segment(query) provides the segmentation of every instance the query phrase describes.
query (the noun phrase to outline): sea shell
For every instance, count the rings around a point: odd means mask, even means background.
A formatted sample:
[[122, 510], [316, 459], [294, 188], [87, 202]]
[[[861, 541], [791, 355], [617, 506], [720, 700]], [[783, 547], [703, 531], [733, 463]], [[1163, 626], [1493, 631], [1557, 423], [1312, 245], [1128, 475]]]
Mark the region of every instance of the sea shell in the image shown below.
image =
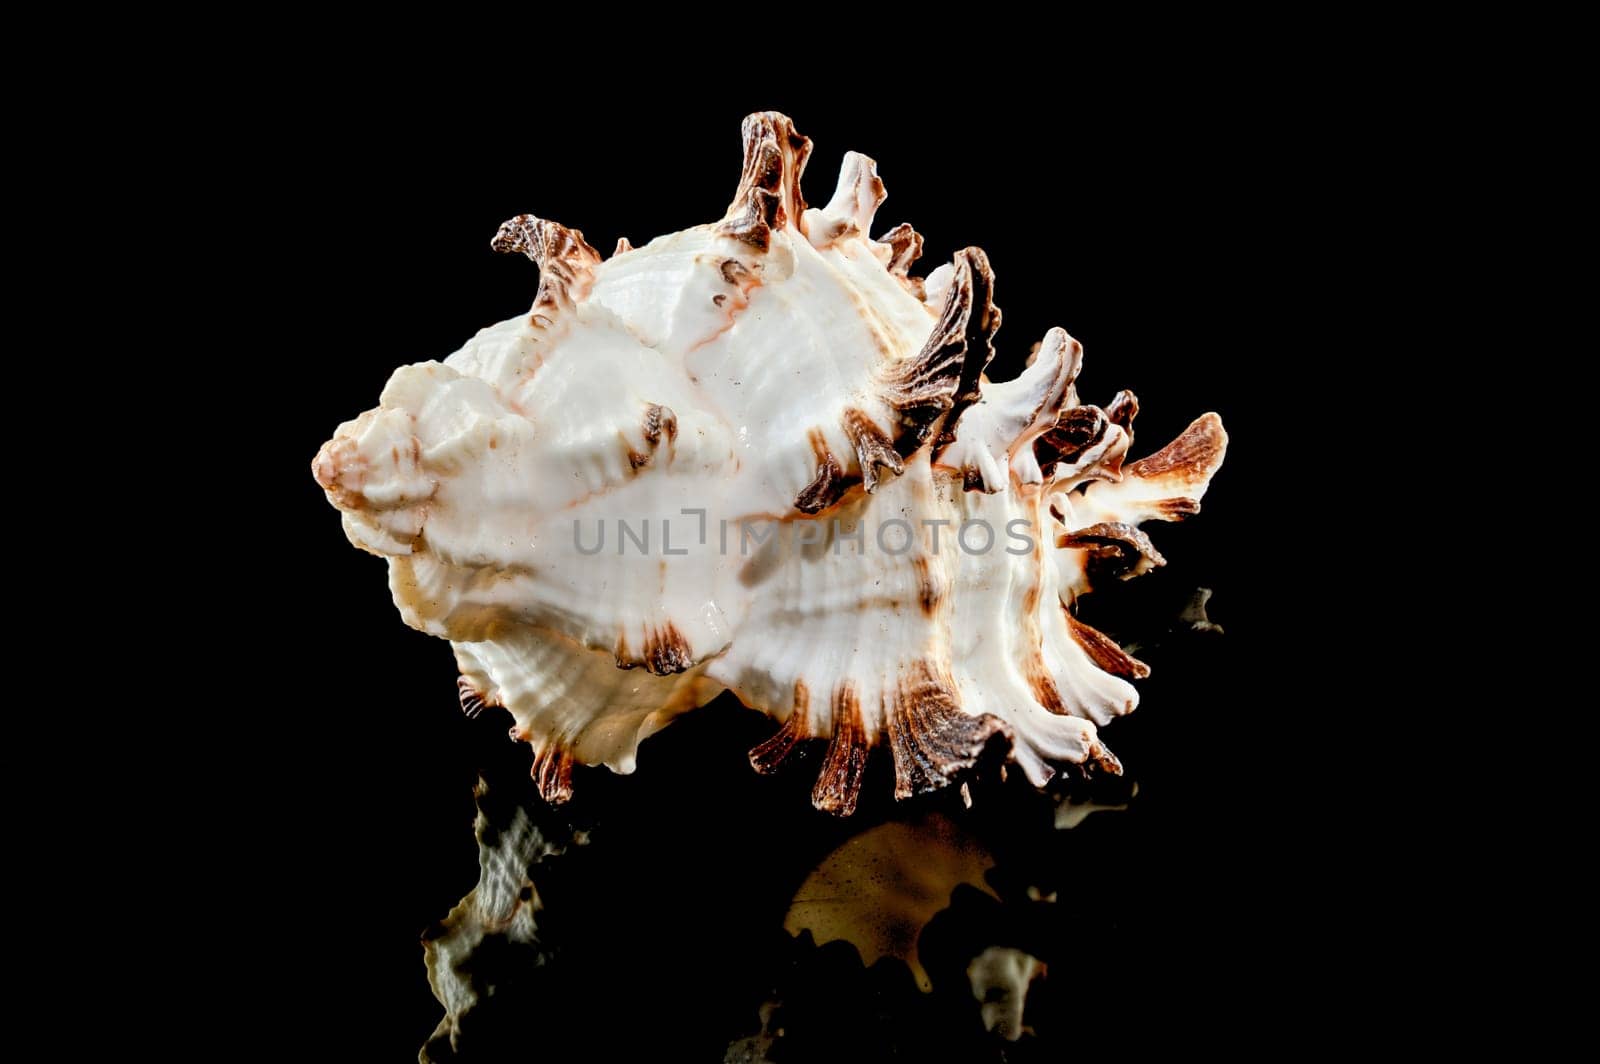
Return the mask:
[[847, 152], [832, 200], [808, 210], [799, 187], [811, 142], [770, 111], [744, 120], [744, 172], [725, 218], [601, 257], [576, 230], [525, 214], [502, 225], [493, 247], [527, 254], [541, 269], [532, 312], [486, 328], [447, 359], [397, 369], [374, 409], [341, 426], [312, 463], [353, 544], [388, 558], [391, 593], [407, 624], [453, 643], [463, 707], [504, 706], [515, 720], [512, 735], [533, 745], [535, 780], [550, 801], [569, 797], [574, 763], [632, 771], [640, 740], [725, 689], [782, 723], [776, 735], [750, 753], [755, 768], [770, 772], [807, 739], [828, 740], [813, 804], [841, 815], [854, 810], [869, 747], [889, 744], [900, 798], [956, 780], [995, 735], [1036, 785], [1066, 766], [1119, 770], [1096, 729], [1134, 708], [1144, 666], [1074, 615], [1073, 603], [1099, 581], [1137, 575], [1163, 562], [1138, 524], [1193, 515], [1227, 445], [1219, 417], [1207, 413], [1157, 454], [1124, 465], [1138, 402], [1126, 391], [1102, 408], [1080, 404], [1074, 387], [1083, 351], [1062, 329], [1051, 329], [1016, 379], [992, 383], [983, 376], [1001, 318], [985, 253], [969, 247], [922, 280], [909, 274], [923, 241], [907, 224], [869, 237], [885, 192], [872, 159]]

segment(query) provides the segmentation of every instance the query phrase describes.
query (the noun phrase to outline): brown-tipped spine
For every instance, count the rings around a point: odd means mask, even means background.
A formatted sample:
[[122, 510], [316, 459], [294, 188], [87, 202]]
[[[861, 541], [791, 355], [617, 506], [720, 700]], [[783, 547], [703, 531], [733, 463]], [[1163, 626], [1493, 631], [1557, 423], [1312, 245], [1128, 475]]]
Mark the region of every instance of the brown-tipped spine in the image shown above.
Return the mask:
[[748, 755], [753, 768], [761, 774], [772, 774], [810, 738], [809, 725], [809, 690], [803, 681], [796, 681], [794, 691], [794, 705], [789, 717], [773, 736], [750, 750]]
[[540, 281], [532, 312], [533, 323], [540, 326], [547, 326], [557, 313], [581, 298], [589, 283], [592, 269], [602, 261], [599, 253], [585, 241], [581, 232], [532, 215], [520, 215], [503, 223], [491, 243], [492, 249], [499, 252], [520, 252], [536, 263], [540, 271]]
[[848, 486], [842, 465], [829, 448], [824, 435], [820, 430], [813, 429], [810, 434], [810, 441], [817, 463], [817, 471], [814, 480], [799, 492], [794, 501], [795, 508], [805, 514], [816, 514], [831, 506], [841, 498]]
[[1053, 427], [1041, 434], [1034, 442], [1034, 455], [1046, 479], [1052, 475], [1058, 465], [1072, 463], [1101, 441], [1111, 423], [1100, 408], [1092, 406], [1075, 406], [1062, 411]]
[[1139, 412], [1139, 404], [1136, 396], [1131, 390], [1123, 390], [1118, 393], [1104, 409], [1105, 415], [1110, 422], [1122, 428], [1131, 442], [1133, 438], [1133, 422]]
[[1186, 486], [1202, 483], [1210, 477], [1221, 463], [1226, 448], [1227, 438], [1219, 416], [1214, 413], [1207, 413], [1194, 421], [1173, 441], [1156, 453], [1125, 466], [1123, 473], [1127, 476], [1145, 480], [1173, 480], [1177, 485]]
[[1002, 720], [988, 713], [973, 717], [961, 711], [954, 687], [939, 676], [929, 664], [920, 661], [907, 670], [888, 706], [888, 731], [895, 767], [897, 800], [945, 787], [973, 766], [992, 736], [1009, 734]]
[[1057, 539], [1057, 547], [1086, 550], [1087, 554], [1086, 571], [1092, 580], [1113, 577], [1125, 579], [1164, 565], [1165, 560], [1144, 532], [1134, 526], [1120, 522], [1108, 522], [1093, 525], [1062, 534]]
[[546, 801], [554, 805], [565, 803], [572, 797], [572, 770], [574, 762], [571, 750], [552, 739], [536, 754], [531, 773], [541, 797]]
[[834, 693], [832, 708], [833, 732], [823, 765], [812, 793], [813, 805], [818, 809], [840, 816], [850, 816], [855, 810], [868, 754], [868, 744], [857, 693], [848, 681]]
[[860, 409], [848, 408], [842, 416], [842, 426], [856, 454], [863, 487], [869, 493], [873, 492], [879, 482], [879, 466], [884, 467], [897, 476], [903, 472], [903, 460], [894, 447], [893, 440]]
[[1105, 672], [1131, 680], [1143, 679], [1149, 676], [1150, 670], [1146, 664], [1128, 655], [1115, 640], [1089, 625], [1079, 620], [1068, 610], [1065, 614], [1070, 634], [1096, 665]]
[[686, 640], [669, 620], [659, 628], [650, 629], [646, 635], [643, 665], [650, 673], [660, 676], [680, 673], [692, 667], [694, 663], [691, 649]]
[[903, 280], [908, 280], [910, 267], [921, 257], [924, 244], [922, 236], [906, 223], [901, 223], [880, 236], [876, 242], [890, 248], [890, 257], [886, 267], [891, 274]]
[[992, 339], [1002, 317], [993, 303], [993, 275], [982, 249], [968, 248], [955, 255], [955, 274], [945, 297], [937, 323], [918, 355], [895, 366], [885, 381], [885, 398], [899, 413], [906, 428], [896, 448], [907, 457], [927, 439], [941, 415], [944, 419], [939, 439], [945, 442], [954, 439], [956, 423], [962, 411], [980, 396], [979, 378], [993, 355]]
[[800, 180], [811, 150], [809, 139], [797, 133], [788, 117], [776, 112], [759, 112], [746, 117], [742, 126], [744, 161], [739, 185], [734, 199], [720, 228], [723, 233], [762, 251], [768, 248], [772, 231], [788, 225], [802, 226], [805, 203], [800, 191]]

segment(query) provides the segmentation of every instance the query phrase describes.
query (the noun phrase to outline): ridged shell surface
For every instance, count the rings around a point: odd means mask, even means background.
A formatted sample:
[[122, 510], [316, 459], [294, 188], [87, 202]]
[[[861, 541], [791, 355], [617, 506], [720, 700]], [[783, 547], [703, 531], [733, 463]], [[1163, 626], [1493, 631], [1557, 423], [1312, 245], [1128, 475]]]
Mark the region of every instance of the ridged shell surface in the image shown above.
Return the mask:
[[505, 223], [493, 245], [534, 259], [541, 275], [532, 311], [485, 329], [446, 359], [397, 369], [375, 408], [340, 426], [312, 465], [352, 544], [387, 558], [392, 596], [407, 624], [452, 643], [463, 707], [503, 706], [534, 751], [533, 772], [546, 799], [569, 797], [574, 763], [631, 771], [642, 739], [725, 689], [778, 721], [777, 734], [750, 753], [755, 768], [770, 772], [809, 739], [826, 740], [813, 803], [841, 815], [853, 811], [870, 747], [890, 746], [901, 798], [956, 781], [992, 739], [1040, 786], [1062, 769], [1119, 771], [1097, 729], [1134, 708], [1143, 665], [1075, 616], [1075, 601], [1099, 582], [1135, 576], [1163, 562], [1138, 525], [1192, 515], [1227, 446], [1220, 419], [1209, 413], [1149, 458], [1127, 462], [1137, 401], [1125, 391], [1102, 407], [1082, 404], [1074, 388], [1083, 350], [1063, 329], [1048, 331], [1017, 378], [995, 383], [984, 376], [1000, 321], [987, 257], [970, 247], [923, 278], [911, 274], [923, 240], [906, 224], [870, 235], [885, 190], [872, 159], [849, 152], [827, 206], [807, 208], [799, 184], [811, 143], [771, 111], [745, 119], [743, 175], [725, 218], [602, 257], [576, 230], [529, 215]]

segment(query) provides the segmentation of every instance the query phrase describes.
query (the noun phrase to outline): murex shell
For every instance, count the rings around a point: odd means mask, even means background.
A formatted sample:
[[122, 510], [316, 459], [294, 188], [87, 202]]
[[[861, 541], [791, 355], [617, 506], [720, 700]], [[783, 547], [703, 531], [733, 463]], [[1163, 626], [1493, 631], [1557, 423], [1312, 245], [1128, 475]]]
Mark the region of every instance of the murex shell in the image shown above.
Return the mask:
[[921, 280], [909, 274], [923, 240], [907, 225], [868, 235], [885, 190], [871, 158], [848, 152], [828, 205], [808, 210], [798, 184], [811, 147], [785, 116], [767, 111], [743, 122], [744, 172], [725, 218], [601, 257], [576, 230], [525, 214], [504, 224], [492, 246], [533, 258], [541, 278], [531, 313], [485, 328], [452, 356], [397, 369], [374, 409], [341, 426], [312, 463], [353, 544], [388, 558], [391, 593], [408, 625], [452, 641], [463, 707], [504, 706], [535, 753], [533, 772], [547, 800], [567, 799], [575, 762], [632, 772], [640, 741], [725, 688], [782, 724], [749, 758], [767, 772], [811, 738], [828, 739], [813, 803], [841, 815], [854, 810], [869, 747], [889, 743], [900, 798], [946, 785], [971, 766], [992, 736], [1003, 735], [1028, 778], [1041, 787], [1060, 769], [1119, 771], [1096, 729], [1134, 708], [1145, 667], [1072, 612], [1093, 581], [1137, 575], [1163, 562], [1138, 524], [1192, 515], [1227, 445], [1219, 417], [1207, 413], [1159, 453], [1124, 465], [1138, 402], [1125, 390], [1103, 408], [1079, 403], [1074, 386], [1083, 351], [1061, 328], [1050, 329], [1016, 379], [992, 383], [983, 376], [1001, 318], [985, 253], [969, 247]]

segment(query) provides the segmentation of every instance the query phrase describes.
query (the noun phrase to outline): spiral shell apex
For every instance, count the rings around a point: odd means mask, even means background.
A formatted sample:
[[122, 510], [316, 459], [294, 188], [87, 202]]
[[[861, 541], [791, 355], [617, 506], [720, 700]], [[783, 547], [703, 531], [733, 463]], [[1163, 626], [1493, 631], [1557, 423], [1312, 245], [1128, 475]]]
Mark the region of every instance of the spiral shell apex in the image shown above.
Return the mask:
[[1038, 786], [1063, 769], [1121, 771], [1096, 729], [1135, 707], [1145, 666], [1075, 615], [1075, 601], [1097, 584], [1164, 564], [1139, 524], [1194, 515], [1228, 443], [1218, 416], [1207, 413], [1156, 454], [1128, 463], [1137, 400], [1124, 391], [1103, 407], [1080, 404], [1075, 387], [1083, 350], [1063, 329], [1050, 329], [1016, 379], [991, 383], [984, 374], [1001, 320], [987, 256], [970, 247], [923, 278], [911, 275], [923, 241], [907, 224], [870, 236], [885, 190], [872, 159], [848, 152], [828, 204], [808, 208], [799, 184], [811, 146], [785, 116], [767, 111], [744, 120], [744, 171], [724, 218], [602, 257], [578, 231], [528, 214], [504, 223], [492, 246], [536, 261], [540, 284], [530, 313], [486, 328], [447, 358], [398, 368], [374, 409], [339, 427], [312, 465], [353, 544], [387, 559], [391, 593], [406, 623], [452, 643], [464, 710], [503, 706], [534, 751], [533, 775], [547, 800], [570, 797], [574, 764], [631, 772], [641, 740], [726, 689], [781, 725], [749, 755], [756, 770], [773, 771], [808, 740], [825, 740], [813, 804], [840, 815], [854, 811], [870, 747], [888, 744], [900, 798], [956, 781], [995, 740]]

